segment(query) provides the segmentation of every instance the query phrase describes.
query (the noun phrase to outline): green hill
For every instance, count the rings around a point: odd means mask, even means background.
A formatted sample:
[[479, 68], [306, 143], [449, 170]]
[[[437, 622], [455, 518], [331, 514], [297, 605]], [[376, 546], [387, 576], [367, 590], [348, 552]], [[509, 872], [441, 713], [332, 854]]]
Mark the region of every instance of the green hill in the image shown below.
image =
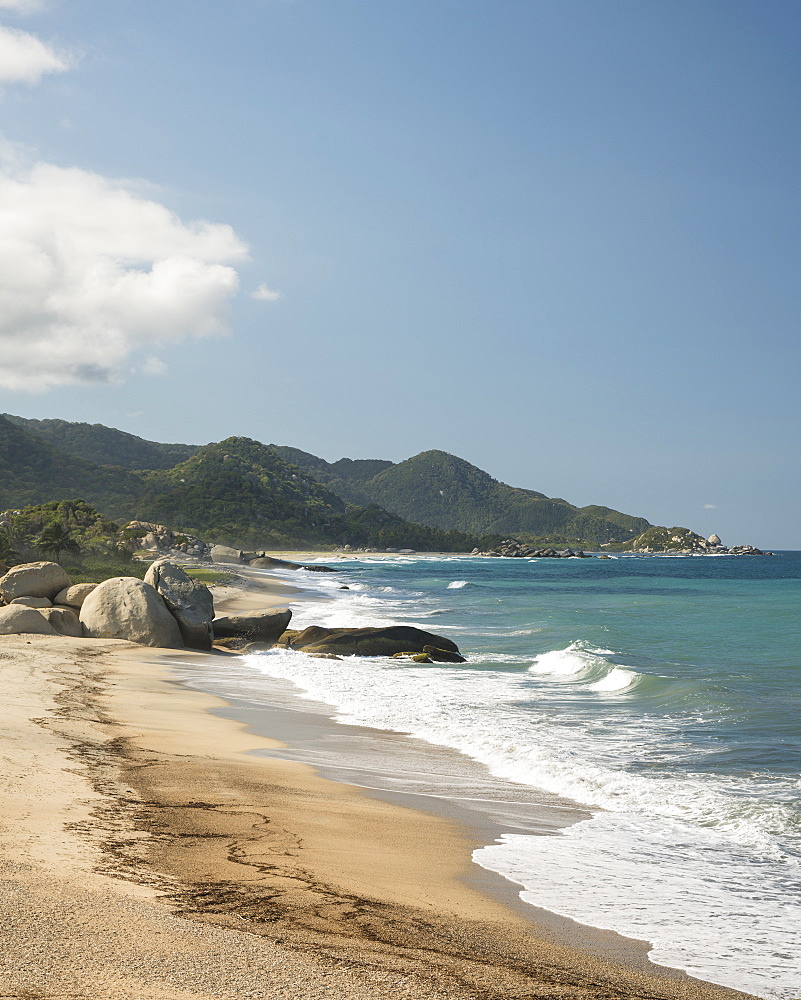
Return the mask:
[[259, 547], [349, 543], [354, 546], [412, 548], [424, 550], [467, 551], [483, 541], [477, 537], [413, 524], [374, 505], [363, 507], [350, 504], [258, 442], [238, 437], [196, 449], [191, 457], [173, 468], [134, 472], [123, 468], [97, 465], [60, 451], [37, 433], [32, 433], [0, 416], [0, 510], [81, 497], [118, 522], [135, 518], [160, 523], [201, 535], [209, 541]]
[[301, 468], [348, 502], [360, 505], [369, 505], [372, 501], [369, 493], [362, 485], [395, 463], [386, 460], [372, 459], [353, 460], [348, 458], [342, 458], [331, 464], [322, 459], [303, 451], [291, 447], [272, 444], [268, 446], [286, 461]]
[[484, 535], [514, 536], [522, 539], [597, 546], [603, 543], [627, 541], [650, 527], [648, 520], [596, 505], [578, 508], [562, 499], [550, 498], [539, 492], [513, 487], [494, 479], [485, 472], [458, 457], [436, 450], [427, 451], [398, 464], [374, 460], [357, 463], [347, 459], [329, 463], [300, 451], [272, 446], [276, 451], [293, 453], [293, 460], [310, 474], [324, 481], [330, 489], [351, 502], [374, 503], [408, 520], [434, 527]]
[[198, 450], [198, 446], [179, 444], [165, 444], [149, 441], [128, 433], [99, 424], [78, 423], [55, 419], [36, 420], [4, 414], [5, 419], [17, 426], [44, 439], [60, 451], [97, 465], [115, 465], [130, 470], [155, 469], [167, 469], [187, 459]]
[[11, 506], [82, 496], [111, 517], [153, 520], [233, 543], [271, 545], [329, 542], [453, 551], [468, 549], [492, 536], [587, 547], [610, 543], [623, 545], [650, 527], [649, 521], [594, 504], [580, 509], [564, 500], [501, 483], [465, 460], [438, 450], [427, 451], [398, 464], [378, 459], [326, 461], [299, 449], [234, 438], [206, 447], [151, 442], [112, 428], [57, 420], [30, 420], [6, 415], [0, 418], [0, 474], [4, 458], [11, 473], [0, 480], [0, 505]]
[[170, 470], [142, 473], [145, 489], [136, 504], [136, 518], [161, 522], [233, 544], [267, 547], [285, 545], [297, 541], [380, 547], [408, 547], [430, 550], [465, 551], [477, 544], [479, 538], [412, 524], [373, 505], [364, 508], [351, 505], [298, 468], [286, 462], [270, 448], [249, 438], [234, 437], [200, 448], [190, 459]]
[[109, 516], [115, 518], [126, 517], [136, 499], [142, 492], [142, 482], [135, 474], [123, 469], [111, 469], [96, 465], [60, 451], [38, 435], [28, 432], [0, 415], [0, 509], [15, 508], [57, 500], [68, 500], [77, 497], [85, 498]]

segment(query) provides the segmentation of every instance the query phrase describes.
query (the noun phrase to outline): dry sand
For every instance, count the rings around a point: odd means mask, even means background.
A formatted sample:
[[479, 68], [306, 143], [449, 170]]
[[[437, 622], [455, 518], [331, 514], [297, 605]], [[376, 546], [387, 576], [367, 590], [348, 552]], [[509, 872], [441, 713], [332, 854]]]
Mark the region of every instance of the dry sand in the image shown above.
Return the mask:
[[[513, 998], [716, 998], [744, 996], [683, 977], [648, 973], [634, 944], [631, 964], [609, 962], [560, 943], [511, 908], [470, 886], [470, 833], [449, 820], [375, 799], [359, 789], [322, 779], [304, 764], [247, 755], [246, 751], [275, 745], [208, 711], [223, 703], [170, 681], [169, 661], [186, 653], [158, 652], [119, 641], [4, 635], [0, 640], [0, 673], [3, 685], [0, 748], [0, 998], [186, 998]], [[300, 591], [280, 583], [265, 591], [265, 578], [256, 573], [251, 584], [217, 591], [217, 608], [228, 611], [298, 599]]]

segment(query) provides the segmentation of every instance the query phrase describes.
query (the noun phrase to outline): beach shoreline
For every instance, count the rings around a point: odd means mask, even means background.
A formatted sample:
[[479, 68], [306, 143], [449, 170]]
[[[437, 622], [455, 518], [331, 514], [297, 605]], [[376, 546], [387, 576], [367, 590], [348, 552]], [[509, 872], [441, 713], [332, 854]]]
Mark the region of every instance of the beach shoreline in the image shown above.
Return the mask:
[[[0, 978], [6, 996], [46, 996], [58, 990], [88, 997], [253, 997], [372, 996], [425, 997], [732, 997], [745, 995], [643, 963], [644, 946], [627, 940], [628, 961], [614, 961], [591, 954], [570, 942], [569, 927], [541, 926], [471, 874], [475, 834], [449, 817], [407, 807], [316, 773], [310, 766], [268, 755], [280, 745], [222, 714], [228, 704], [176, 681], [170, 665], [206, 656], [221, 662], [235, 654], [157, 651], [122, 642], [8, 635], [0, 643], [7, 684], [14, 693], [4, 711], [9, 743], [3, 784], [2, 871], [9, 892], [0, 906], [3, 950]], [[246, 580], [215, 591], [217, 609], [226, 613], [304, 600], [304, 587], [246, 572]]]

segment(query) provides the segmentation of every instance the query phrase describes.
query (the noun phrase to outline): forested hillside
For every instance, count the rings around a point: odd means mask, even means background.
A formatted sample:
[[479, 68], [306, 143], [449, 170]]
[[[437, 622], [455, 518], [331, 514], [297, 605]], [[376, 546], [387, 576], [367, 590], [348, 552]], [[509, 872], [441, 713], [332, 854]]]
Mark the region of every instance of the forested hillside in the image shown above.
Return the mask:
[[0, 415], [0, 509], [14, 508], [56, 500], [68, 500], [78, 497], [86, 499], [108, 516], [116, 519], [127, 517], [142, 489], [142, 482], [135, 474], [123, 469], [111, 469], [96, 465], [60, 451], [37, 434], [30, 433]]
[[375, 503], [409, 520], [442, 528], [450, 528], [472, 533], [511, 536], [533, 540], [550, 540], [566, 544], [592, 545], [629, 540], [649, 527], [648, 520], [596, 505], [578, 508], [564, 500], [499, 482], [480, 469], [457, 457], [438, 450], [427, 451], [398, 464], [374, 460], [357, 463], [347, 459], [329, 463], [300, 451], [272, 446], [275, 450], [293, 453], [293, 461], [327, 484], [330, 489], [352, 502]]
[[349, 504], [298, 468], [287, 463], [270, 448], [251, 439], [235, 437], [203, 447], [187, 461], [170, 470], [142, 474], [146, 489], [136, 504], [136, 517], [179, 526], [188, 531], [213, 535], [214, 539], [242, 545], [281, 546], [299, 539], [313, 543], [330, 543], [450, 551], [468, 551], [480, 542], [478, 537], [412, 524], [374, 505], [363, 508]]
[[4, 414], [5, 418], [16, 425], [43, 438], [62, 452], [99, 465], [115, 465], [131, 470], [156, 469], [167, 469], [187, 459], [198, 450], [198, 446], [181, 444], [165, 444], [149, 441], [128, 433], [99, 424], [78, 423], [55, 419], [36, 420]]
[[[17, 456], [30, 451], [29, 459], [17, 461], [17, 472], [0, 492], [8, 503], [26, 503], [82, 495], [111, 516], [132, 516], [176, 524], [188, 530], [214, 531], [232, 540], [279, 544], [346, 541], [358, 545], [460, 550], [492, 537], [516, 537], [526, 541], [591, 547], [627, 542], [650, 527], [649, 522], [597, 504], [579, 508], [562, 499], [507, 485], [460, 458], [438, 450], [427, 451], [397, 464], [382, 459], [341, 459], [332, 463], [299, 449], [236, 438], [205, 447], [151, 442], [103, 425], [5, 417], [5, 433], [17, 432]], [[448, 530], [462, 534], [445, 537]]]
[[316, 544], [339, 544], [464, 552], [487, 541], [478, 537], [409, 523], [373, 504], [364, 508], [351, 505], [299, 469], [287, 463], [266, 446], [243, 437], [195, 449], [192, 458], [168, 470], [135, 471], [93, 464], [60, 451], [36, 433], [31, 433], [0, 416], [0, 510], [80, 498], [119, 522], [139, 518], [197, 534], [209, 541], [264, 548]]

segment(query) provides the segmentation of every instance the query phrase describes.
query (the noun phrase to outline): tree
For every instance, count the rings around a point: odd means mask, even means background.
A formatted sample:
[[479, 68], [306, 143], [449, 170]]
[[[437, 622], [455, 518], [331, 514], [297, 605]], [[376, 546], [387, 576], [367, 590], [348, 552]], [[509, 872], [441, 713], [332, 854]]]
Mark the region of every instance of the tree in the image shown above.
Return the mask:
[[43, 554], [51, 554], [57, 561], [61, 554], [66, 552], [76, 554], [80, 551], [80, 545], [75, 539], [71, 530], [60, 523], [51, 523], [43, 528], [37, 540], [37, 546]]
[[0, 565], [5, 566], [7, 568], [15, 564], [20, 558], [19, 552], [14, 548], [14, 544], [8, 529], [3, 526], [0, 530]]

